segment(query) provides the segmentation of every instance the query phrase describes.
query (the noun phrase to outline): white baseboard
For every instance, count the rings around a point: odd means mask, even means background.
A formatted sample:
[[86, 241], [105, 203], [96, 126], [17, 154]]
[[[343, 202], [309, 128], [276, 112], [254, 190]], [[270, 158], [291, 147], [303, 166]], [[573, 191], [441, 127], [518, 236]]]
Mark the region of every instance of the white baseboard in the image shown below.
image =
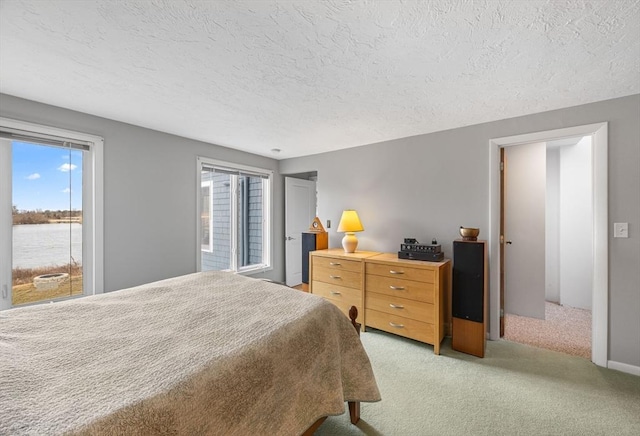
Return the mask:
[[631, 374], [633, 375], [640, 376], [640, 366], [636, 366], [623, 363], [614, 361], [608, 361], [607, 366], [608, 368]]

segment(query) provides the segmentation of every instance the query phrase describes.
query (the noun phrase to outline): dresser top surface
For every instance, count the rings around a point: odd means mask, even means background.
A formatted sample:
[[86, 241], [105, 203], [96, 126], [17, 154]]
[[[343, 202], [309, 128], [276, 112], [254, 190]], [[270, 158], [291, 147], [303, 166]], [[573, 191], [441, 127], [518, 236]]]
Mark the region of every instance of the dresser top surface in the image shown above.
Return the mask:
[[353, 253], [346, 253], [343, 248], [331, 248], [333, 249], [328, 249], [312, 251], [311, 253], [313, 256], [336, 257], [347, 259], [359, 260], [369, 258], [380, 254], [379, 252], [365, 251], [359, 250]]
[[436, 262], [424, 261], [420, 260], [400, 259], [396, 253], [380, 253], [375, 256], [368, 258], [367, 261], [376, 263], [377, 262], [383, 263], [388, 262], [392, 262], [414, 267], [431, 268], [437, 268], [446, 264], [450, 262], [449, 258], [442, 261]]

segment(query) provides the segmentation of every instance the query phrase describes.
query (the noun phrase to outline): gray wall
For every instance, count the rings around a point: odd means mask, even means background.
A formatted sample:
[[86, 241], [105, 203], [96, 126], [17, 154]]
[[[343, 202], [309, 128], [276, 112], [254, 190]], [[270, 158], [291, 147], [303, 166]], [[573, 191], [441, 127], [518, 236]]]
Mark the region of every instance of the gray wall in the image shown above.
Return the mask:
[[104, 137], [104, 290], [110, 291], [196, 271], [199, 242], [196, 238], [196, 203], [199, 190], [196, 180], [196, 157], [200, 156], [273, 170], [273, 257], [274, 271], [253, 275], [281, 281], [284, 277], [283, 228], [284, 189], [283, 178], [278, 175], [278, 164], [276, 160], [89, 115], [0, 94], [0, 116], [97, 135]]
[[[337, 224], [330, 229], [330, 247], [339, 247], [342, 235], [335, 232], [342, 209], [356, 208], [366, 230], [358, 235], [362, 250], [396, 251], [403, 237], [414, 237], [423, 242], [437, 236], [447, 257], [451, 256], [452, 241], [458, 237], [457, 229], [461, 225], [481, 228], [481, 237], [489, 232], [489, 139], [608, 121], [609, 125], [609, 219], [610, 223], [609, 260], [609, 360], [640, 367], [640, 235], [638, 231], [640, 218], [640, 95], [626, 97], [456, 129], [363, 146], [340, 151], [280, 161], [280, 174], [289, 174], [318, 171], [318, 215], [325, 223], [328, 218]], [[612, 222], [629, 222], [629, 237], [625, 239], [612, 239]]]

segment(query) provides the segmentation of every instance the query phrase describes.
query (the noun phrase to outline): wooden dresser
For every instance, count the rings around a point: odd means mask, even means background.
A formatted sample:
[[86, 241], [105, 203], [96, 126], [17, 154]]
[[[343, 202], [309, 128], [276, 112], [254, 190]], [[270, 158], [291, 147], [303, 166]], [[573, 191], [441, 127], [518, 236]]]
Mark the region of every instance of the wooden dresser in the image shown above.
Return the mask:
[[310, 251], [310, 281], [309, 292], [323, 297], [330, 301], [341, 309], [347, 317], [351, 306], [355, 306], [358, 310], [357, 320], [364, 327], [364, 289], [365, 265], [364, 260], [380, 253], [375, 252], [359, 251], [352, 253], [345, 253], [343, 248]]
[[385, 253], [365, 258], [365, 312], [364, 321], [365, 325], [433, 345], [435, 354], [440, 354], [440, 343], [450, 328], [449, 309], [449, 300], [451, 281], [451, 262], [447, 259], [441, 262], [433, 262], [399, 259], [395, 253]]

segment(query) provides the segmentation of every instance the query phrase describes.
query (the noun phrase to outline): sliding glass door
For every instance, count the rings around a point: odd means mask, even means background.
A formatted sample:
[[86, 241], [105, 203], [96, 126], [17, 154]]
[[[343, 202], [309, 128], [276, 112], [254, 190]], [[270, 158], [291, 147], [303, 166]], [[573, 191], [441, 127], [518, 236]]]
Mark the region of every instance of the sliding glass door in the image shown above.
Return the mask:
[[3, 149], [3, 159], [10, 160], [11, 184], [3, 184], [2, 197], [11, 197], [11, 248], [4, 247], [4, 262], [11, 260], [11, 305], [14, 306], [69, 297], [83, 294], [83, 261], [82, 257], [83, 235], [83, 155], [87, 149], [69, 144], [51, 145], [30, 141], [4, 139], [0, 139]]
[[102, 138], [95, 136], [0, 117], [0, 310], [35, 303], [58, 300], [103, 292], [102, 253]]

